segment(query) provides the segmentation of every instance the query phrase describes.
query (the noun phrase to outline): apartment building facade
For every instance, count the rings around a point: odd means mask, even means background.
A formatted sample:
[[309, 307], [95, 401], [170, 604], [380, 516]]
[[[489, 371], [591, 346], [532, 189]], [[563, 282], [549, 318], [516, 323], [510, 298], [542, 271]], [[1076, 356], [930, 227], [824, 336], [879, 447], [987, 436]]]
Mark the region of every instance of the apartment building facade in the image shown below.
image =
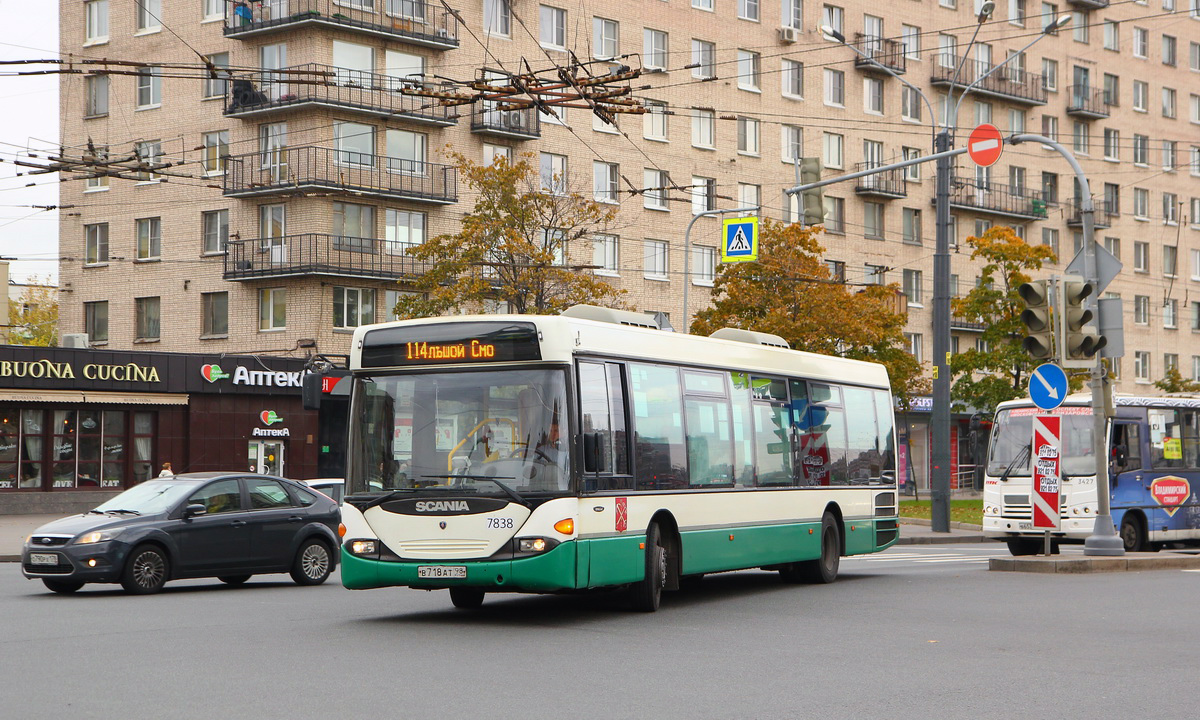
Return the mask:
[[[960, 103], [958, 142], [978, 123], [1053, 136], [1072, 149], [1090, 179], [1097, 208], [1096, 238], [1125, 265], [1108, 290], [1124, 299], [1127, 349], [1117, 388], [1142, 392], [1172, 364], [1186, 377], [1200, 378], [1200, 21], [1200, 1], [1002, 0], [981, 26], [972, 0], [891, 0], [883, 5], [852, 0], [610, 0], [605, 3], [505, 0], [63, 0], [60, 41], [63, 57], [161, 63], [130, 74], [64, 75], [61, 97], [63, 146], [171, 163], [136, 180], [96, 177], [63, 182], [61, 240], [62, 332], [86, 332], [98, 348], [215, 352], [284, 351], [314, 342], [320, 352], [346, 352], [353, 326], [388, 319], [404, 277], [421, 270], [405, 250], [431, 236], [454, 231], [476, 199], [445, 156], [450, 148], [480, 162], [529, 153], [545, 176], [561, 176], [620, 208], [617, 222], [569, 254], [627, 292], [629, 305], [682, 322], [685, 282], [692, 315], [706, 304], [718, 257], [720, 219], [701, 217], [694, 226], [686, 277], [684, 231], [697, 211], [755, 205], [765, 217], [794, 221], [798, 203], [781, 192], [795, 183], [793, 158], [821, 156], [827, 176], [928, 153], [945, 101], [1017, 51], [1065, 12], [1072, 21], [984, 80]], [[826, 187], [825, 257], [835, 277], [852, 284], [896, 282], [907, 297], [909, 349], [925, 361], [932, 353], [933, 165]], [[1052, 245], [1059, 261], [1045, 272], [1062, 272], [1082, 242], [1079, 203], [1070, 168], [1057, 152], [1027, 144], [1011, 148], [989, 169], [959, 157], [952, 182], [952, 291], [964, 295], [980, 274], [961, 242], [997, 224], [1010, 225], [1029, 242]], [[634, 86], [648, 113], [621, 116], [613, 127], [585, 110], [500, 112], [493, 105], [446, 107], [401, 89], [472, 80], [487, 71], [564, 66], [575, 58], [643, 68]], [[824, 24], [922, 90], [920, 95], [818, 30]], [[953, 319], [953, 351], [975, 346], [980, 328]], [[202, 59], [223, 72], [199, 80]]]

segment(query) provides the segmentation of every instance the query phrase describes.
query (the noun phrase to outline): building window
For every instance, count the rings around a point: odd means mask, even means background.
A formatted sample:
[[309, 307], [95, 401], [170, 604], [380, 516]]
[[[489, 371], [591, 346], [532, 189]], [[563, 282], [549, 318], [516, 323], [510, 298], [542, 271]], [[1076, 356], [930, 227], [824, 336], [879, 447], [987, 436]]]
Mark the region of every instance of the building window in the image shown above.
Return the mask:
[[868, 201], [864, 203], [864, 236], [868, 238], [877, 239], [884, 239], [884, 207], [882, 203]]
[[161, 106], [162, 94], [162, 84], [161, 69], [156, 67], [143, 67], [136, 70], [136, 109], [143, 109], [152, 108]]
[[334, 202], [333, 207], [333, 233], [335, 237], [335, 248], [345, 250], [356, 250], [369, 251], [373, 248], [375, 235], [375, 210], [373, 206], [350, 203]]
[[1146, 135], [1133, 134], [1133, 162], [1138, 165], [1147, 165], [1149, 160], [1149, 139]]
[[599, 17], [593, 17], [593, 56], [597, 59], [609, 60], [615, 58], [619, 53], [619, 22]]
[[1055, 254], [1057, 256], [1059, 252], [1059, 229], [1049, 228], [1042, 227], [1042, 245], [1048, 246]]
[[923, 362], [923, 336], [919, 333], [903, 333], [908, 344], [908, 351], [918, 363]]
[[97, 44], [107, 42], [109, 38], [108, 16], [109, 0], [92, 0], [84, 3], [85, 13], [85, 45]]
[[372, 289], [335, 286], [333, 290], [333, 327], [340, 329], [352, 328], [374, 322], [375, 291]]
[[1057, 92], [1058, 88], [1057, 82], [1059, 65], [1058, 61], [1047, 58], [1044, 58], [1042, 63], [1043, 89], [1049, 92]]
[[1163, 218], [1164, 224], [1171, 225], [1178, 225], [1178, 211], [1179, 207], [1178, 196], [1174, 193], [1168, 193], [1164, 192], [1162, 195], [1162, 200]]
[[1175, 37], [1163, 34], [1162, 39], [1162, 63], [1166, 65], [1174, 67], [1177, 63], [1177, 41]]
[[565, 50], [565, 40], [567, 16], [567, 10], [544, 5], [540, 5], [540, 41], [541, 45], [552, 49]]
[[342, 165], [368, 167], [374, 167], [375, 161], [374, 151], [375, 141], [375, 128], [370, 125], [340, 121], [334, 123], [334, 142], [336, 150], [336, 163]]
[[615, 163], [610, 163], [594, 161], [593, 166], [594, 189], [593, 194], [595, 201], [614, 204], [618, 202], [617, 196], [619, 185], [619, 165]]
[[761, 80], [760, 63], [760, 53], [738, 49], [738, 88], [756, 92], [760, 91]]
[[787, 163], [791, 163], [803, 157], [803, 128], [799, 126], [789, 125], [781, 125], [781, 160]]
[[828, 260], [823, 261], [828, 270], [830, 281], [837, 283], [846, 283], [846, 266], [844, 261]]
[[864, 112], [875, 114], [883, 114], [884, 110], [883, 87], [883, 80], [878, 78], [868, 77], [863, 77]]
[[1073, 123], [1073, 149], [1076, 154], [1089, 154], [1090, 150], [1090, 135], [1088, 123], [1077, 121]]
[[843, 198], [824, 196], [825, 210], [824, 226], [827, 233], [843, 234], [845, 231], [845, 223], [844, 219], [845, 215], [845, 202]]
[[692, 145], [699, 148], [712, 149], [714, 145], [715, 123], [715, 114], [713, 110], [693, 109], [692, 114]]
[[216, 74], [214, 78], [211, 73], [206, 73], [202, 85], [202, 99], [223, 98], [227, 92], [228, 82], [230, 75], [227, 69], [229, 65], [229, 53], [225, 52], [205, 56], [206, 63], [211, 64], [212, 68], [216, 69]]
[[840, 134], [829, 133], [825, 133], [823, 137], [823, 161], [825, 167], [839, 169], [843, 168], [844, 158], [844, 136]]
[[756, 211], [760, 208], [761, 196], [761, 186], [756, 184], [738, 183], [738, 206], [746, 208], [753, 207]]
[[136, 28], [138, 32], [144, 32], [157, 31], [161, 29], [161, 19], [162, 14], [161, 5], [161, 0], [137, 0]]
[[508, 146], [485, 143], [483, 147], [483, 161], [484, 165], [494, 165], [498, 159], [502, 158], [506, 161], [511, 164], [513, 160], [513, 148]]
[[645, 105], [647, 111], [643, 116], [643, 134], [646, 139], [661, 141], [668, 141], [668, 123], [667, 108], [665, 103], [656, 101], [646, 101]]
[[205, 254], [225, 252], [229, 236], [229, 209], [202, 212], [202, 250]]
[[737, 8], [738, 18], [757, 22], [759, 19], [759, 0], [737, 0]]
[[648, 70], [666, 70], [668, 66], [669, 40], [668, 33], [647, 28], [644, 30], [643, 67]]
[[824, 73], [825, 84], [824, 85], [824, 104], [839, 107], [844, 107], [844, 71], [825, 68]]
[[[109, 188], [109, 179], [106, 175], [96, 177], [87, 177], [85, 180], [85, 192], [107, 191]], [[98, 162], [106, 162], [109, 157], [109, 150], [108, 146], [95, 146], [95, 155]]]
[[109, 252], [108, 223], [85, 224], [85, 264], [96, 264], [107, 263], [109, 259]]
[[[920, 165], [919, 163], [908, 166], [904, 168], [904, 177], [906, 181], [913, 182], [918, 182], [921, 180]], [[902, 152], [903, 160], [913, 160], [922, 156], [922, 151], [918, 148], [903, 147]]]
[[486, 33], [509, 37], [511, 30], [511, 13], [510, 0], [484, 0], [484, 28]]
[[142, 260], [159, 258], [161, 253], [161, 218], [155, 217], [153, 218], [144, 218], [135, 220], [137, 239], [137, 259]]
[[202, 337], [224, 336], [228, 335], [228, 292], [212, 292], [210, 293], [202, 293]]
[[1118, 106], [1120, 102], [1120, 86], [1119, 77], [1105, 72], [1103, 83], [1103, 100], [1107, 105], [1114, 106]]
[[828, 25], [839, 33], [844, 34], [844, 9], [837, 6], [823, 5], [823, 24]]
[[611, 234], [596, 234], [593, 239], [593, 270], [595, 274], [615, 276], [619, 274], [619, 237]]
[[759, 153], [759, 122], [755, 119], [743, 117], [738, 117], [737, 122], [738, 144], [738, 152], [742, 154], [753, 155], [757, 156]]
[[715, 77], [715, 43], [693, 39], [691, 56], [692, 72], [693, 77], [705, 79]]
[[901, 91], [901, 97], [902, 101], [901, 114], [903, 120], [914, 122], [920, 122], [922, 113], [921, 100], [919, 95], [916, 90], [907, 86], [902, 86]]
[[1149, 296], [1138, 295], [1134, 297], [1134, 324], [1145, 325], [1149, 324]]
[[660, 210], [669, 210], [667, 203], [667, 192], [669, 185], [669, 178], [666, 171], [655, 169], [644, 169], [644, 184], [643, 203], [645, 208]]
[[1176, 141], [1164, 140], [1162, 148], [1162, 166], [1164, 171], [1174, 172], [1177, 166], [1177, 145]]
[[923, 301], [922, 280], [922, 271], [918, 270], [905, 269], [903, 272], [903, 292], [910, 306], [921, 306]]
[[1173, 298], [1168, 300], [1164, 303], [1163, 310], [1163, 325], [1165, 329], [1177, 329], [1178, 325], [1178, 300]]
[[1120, 256], [1120, 239], [1116, 237], [1106, 236], [1103, 243], [1105, 249], [1117, 259], [1119, 260]]
[[107, 115], [109, 111], [109, 75], [90, 75], [85, 77], [85, 117], [99, 117]]
[[1134, 356], [1134, 369], [1135, 379], [1139, 382], [1149, 382], [1150, 374], [1150, 353], [1147, 351], [1135, 351]]
[[715, 179], [696, 176], [692, 176], [691, 183], [692, 205], [692, 210], [693, 214], [697, 214], [715, 209]]
[[1134, 57], [1143, 59], [1147, 58], [1148, 54], [1149, 33], [1147, 29], [1138, 27], [1133, 27], [1133, 47], [1132, 52]]
[[913, 208], [903, 208], [903, 242], [918, 245], [922, 243], [922, 210]]
[[1133, 245], [1134, 263], [1134, 271], [1144, 273], [1148, 272], [1149, 262], [1149, 243], [1142, 241], [1134, 241]]
[[658, 280], [668, 280], [668, 268], [667, 245], [666, 241], [654, 240], [644, 240], [644, 274], [646, 278]]
[[1119, 161], [1119, 148], [1120, 142], [1118, 129], [1104, 128], [1104, 159], [1111, 161]]
[[1162, 116], [1166, 118], [1173, 119], [1177, 116], [1176, 90], [1164, 87], [1162, 90]]
[[205, 133], [202, 139], [202, 165], [204, 172], [208, 175], [220, 175], [226, 173], [227, 160], [229, 153], [229, 134], [227, 130]]
[[425, 237], [426, 217], [425, 213], [388, 208], [385, 214], [385, 249], [387, 253], [394, 255], [406, 254], [410, 249], [422, 244]]
[[84, 329], [91, 343], [104, 343], [108, 341], [108, 301], [84, 302]]
[[1042, 134], [1052, 140], [1058, 141], [1058, 117], [1047, 115], [1042, 115]]
[[781, 86], [781, 91], [784, 96], [796, 99], [803, 99], [804, 89], [803, 75], [804, 63], [792, 60], [782, 59]]
[[691, 281], [693, 285], [712, 286], [715, 278], [717, 263], [717, 249], [712, 247], [694, 246], [690, 249], [692, 253], [691, 264]]
[[259, 331], [281, 330], [286, 328], [286, 288], [261, 288], [259, 292]]
[[698, 9], [712, 11], [714, 10], [714, 0], [691, 0], [691, 7]]
[[1145, 81], [1137, 80], [1132, 81], [1133, 105], [1133, 110], [1139, 112], [1148, 112], [1148, 85]]
[[160, 307], [161, 301], [159, 297], [135, 298], [135, 341], [154, 341], [160, 339]]
[[568, 186], [567, 167], [567, 156], [543, 152], [540, 156], [540, 165], [541, 187], [543, 191], [547, 191], [553, 194], [565, 194]]
[[902, 26], [901, 41], [904, 57], [909, 60], [916, 61], [920, 61], [921, 33], [921, 28], [904, 24]]

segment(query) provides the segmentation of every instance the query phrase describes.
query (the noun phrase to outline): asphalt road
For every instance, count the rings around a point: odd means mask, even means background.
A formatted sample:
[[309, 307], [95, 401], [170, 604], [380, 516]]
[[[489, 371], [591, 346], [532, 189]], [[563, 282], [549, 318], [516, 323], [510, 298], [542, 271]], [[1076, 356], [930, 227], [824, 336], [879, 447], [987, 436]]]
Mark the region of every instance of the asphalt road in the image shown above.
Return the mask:
[[17, 564], [0, 564], [0, 667], [4, 717], [13, 718], [465, 718], [806, 718], [829, 717], [950, 718], [1192, 718], [1198, 698], [1193, 675], [1200, 662], [1200, 633], [1192, 619], [1200, 572], [1172, 571], [1085, 575], [1052, 575], [988, 572], [985, 560], [1004, 546], [974, 544], [899, 548], [865, 559], [843, 559], [841, 579], [829, 586], [784, 586], [773, 573], [755, 571], [709, 576], [697, 589], [667, 595], [658, 614], [631, 614], [613, 592], [574, 596], [489, 596], [481, 611], [455, 611], [446, 593], [393, 589], [350, 592], [332, 582], [317, 588], [297, 588], [284, 575], [255, 578], [239, 589], [204, 580], [171, 583], [161, 596], [128, 597], [113, 586], [89, 586], [75, 596], [56, 596], [20, 576]]

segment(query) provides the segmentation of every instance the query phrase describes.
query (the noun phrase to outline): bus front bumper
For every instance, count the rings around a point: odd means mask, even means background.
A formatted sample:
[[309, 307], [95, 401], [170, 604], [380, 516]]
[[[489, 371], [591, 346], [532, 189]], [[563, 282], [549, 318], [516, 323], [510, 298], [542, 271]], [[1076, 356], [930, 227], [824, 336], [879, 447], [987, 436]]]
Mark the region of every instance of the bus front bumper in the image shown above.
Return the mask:
[[[343, 585], [350, 589], [364, 589], [393, 586], [405, 586], [422, 589], [442, 589], [452, 587], [468, 587], [497, 592], [548, 592], [576, 588], [576, 542], [562, 543], [540, 555], [509, 560], [469, 560], [389, 561], [353, 555], [343, 545], [342, 552], [341, 577]], [[419, 576], [420, 568], [436, 567], [465, 569], [465, 578], [424, 578]]]
[[[1007, 518], [992, 516], [983, 516], [982, 532], [984, 536], [1001, 539], [1024, 536], [1033, 537], [1042, 537], [1045, 531], [1041, 529], [1035, 530], [1031, 519]], [[1060, 529], [1051, 532], [1052, 536], [1081, 541], [1092, 535], [1095, 525], [1095, 515], [1060, 518]]]

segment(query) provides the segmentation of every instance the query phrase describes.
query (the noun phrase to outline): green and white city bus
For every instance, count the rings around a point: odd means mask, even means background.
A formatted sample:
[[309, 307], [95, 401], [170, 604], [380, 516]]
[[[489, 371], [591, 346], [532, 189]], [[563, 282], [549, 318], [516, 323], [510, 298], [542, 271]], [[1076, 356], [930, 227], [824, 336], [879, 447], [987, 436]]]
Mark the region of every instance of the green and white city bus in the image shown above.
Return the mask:
[[833, 582], [841, 556], [877, 552], [896, 542], [898, 531], [893, 404], [886, 370], [877, 364], [793, 351], [777, 336], [727, 328], [705, 337], [660, 331], [649, 316], [578, 305], [560, 316], [492, 315], [433, 318], [360, 327], [355, 331], [350, 364], [353, 380], [343, 539], [342, 583], [352, 590], [392, 586], [447, 590], [457, 607], [477, 607], [490, 592], [560, 592], [626, 586], [636, 609], [657, 610], [663, 590], [676, 590], [686, 577], [749, 568], [776, 570], [788, 581]]

